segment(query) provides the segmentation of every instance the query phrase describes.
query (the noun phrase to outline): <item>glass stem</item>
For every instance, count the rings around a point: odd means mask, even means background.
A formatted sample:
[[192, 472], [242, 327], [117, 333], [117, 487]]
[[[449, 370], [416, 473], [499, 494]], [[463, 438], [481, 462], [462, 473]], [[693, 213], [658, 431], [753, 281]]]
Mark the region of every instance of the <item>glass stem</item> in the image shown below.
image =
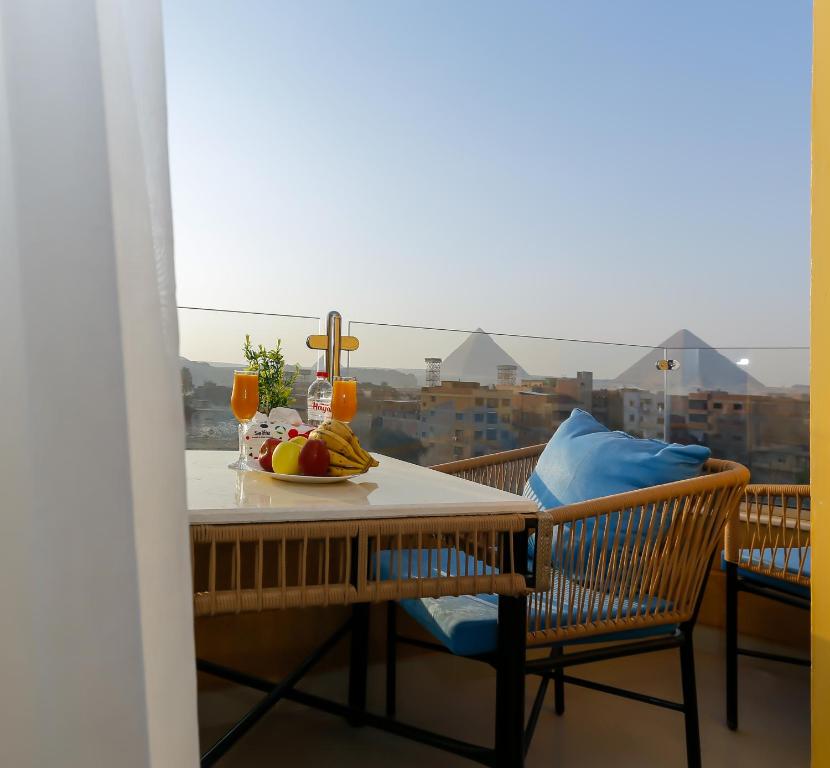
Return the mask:
[[246, 461], [244, 445], [244, 428], [245, 422], [240, 421], [238, 427], [239, 450], [239, 454], [238, 463], [240, 468], [245, 465]]

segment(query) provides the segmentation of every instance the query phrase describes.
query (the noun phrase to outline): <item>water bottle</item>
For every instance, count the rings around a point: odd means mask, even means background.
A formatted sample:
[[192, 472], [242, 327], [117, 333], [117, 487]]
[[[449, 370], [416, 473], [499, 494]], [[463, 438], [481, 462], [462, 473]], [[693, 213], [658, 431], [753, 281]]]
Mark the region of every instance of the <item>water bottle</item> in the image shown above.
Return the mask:
[[316, 426], [331, 418], [332, 385], [328, 380], [328, 372], [321, 371], [316, 374], [316, 379], [309, 388], [307, 396], [307, 423], [312, 426]]

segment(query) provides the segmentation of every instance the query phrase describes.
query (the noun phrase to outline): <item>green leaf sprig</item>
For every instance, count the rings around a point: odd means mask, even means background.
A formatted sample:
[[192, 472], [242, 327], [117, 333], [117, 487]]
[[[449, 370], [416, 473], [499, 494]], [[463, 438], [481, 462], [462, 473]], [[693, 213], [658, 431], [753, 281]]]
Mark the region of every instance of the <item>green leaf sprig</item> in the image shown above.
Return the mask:
[[281, 347], [281, 340], [277, 338], [276, 347], [272, 349], [268, 349], [261, 344], [255, 349], [251, 343], [250, 335], [246, 335], [243, 349], [245, 357], [248, 362], [248, 370], [257, 372], [259, 376], [259, 411], [267, 415], [272, 408], [288, 406], [293, 402], [292, 390], [300, 371], [297, 365], [292, 373], [287, 373], [284, 357]]

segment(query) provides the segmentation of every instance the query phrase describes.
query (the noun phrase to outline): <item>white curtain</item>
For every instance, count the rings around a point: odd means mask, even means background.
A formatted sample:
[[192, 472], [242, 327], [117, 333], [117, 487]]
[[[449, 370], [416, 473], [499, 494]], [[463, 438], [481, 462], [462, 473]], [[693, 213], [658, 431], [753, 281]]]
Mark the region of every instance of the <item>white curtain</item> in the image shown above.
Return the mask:
[[195, 680], [170, 199], [168, 178], [163, 47], [160, 0], [0, 0], [0, 527], [0, 765], [105, 768], [141, 766], [194, 767], [198, 762]]

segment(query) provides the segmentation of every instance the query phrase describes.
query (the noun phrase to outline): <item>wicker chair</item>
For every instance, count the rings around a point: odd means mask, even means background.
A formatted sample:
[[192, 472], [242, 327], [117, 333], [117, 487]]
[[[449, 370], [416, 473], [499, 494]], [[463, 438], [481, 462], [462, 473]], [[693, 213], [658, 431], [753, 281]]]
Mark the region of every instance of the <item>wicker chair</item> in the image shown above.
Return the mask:
[[[496, 646], [466, 654], [437, 632], [432, 632], [442, 643], [429, 643], [397, 633], [395, 603], [388, 604], [387, 715], [394, 716], [396, 643], [403, 642], [487, 661], [500, 670], [511, 665], [522, 682], [517, 694], [508, 704], [497, 697], [496, 745], [512, 740], [499, 732], [499, 707], [514, 706], [519, 714], [500, 720], [520, 724], [522, 756], [528, 750], [550, 681], [554, 683], [556, 713], [564, 713], [564, 684], [577, 685], [680, 711], [685, 715], [688, 766], [701, 765], [692, 638], [692, 632], [713, 557], [721, 548], [726, 520], [742, 499], [749, 472], [737, 463], [709, 460], [700, 477], [567, 506], [540, 513], [534, 524], [536, 544], [529, 562], [528, 589], [519, 612], [503, 612], [496, 596], [449, 599], [476, 601], [484, 612], [481, 628], [490, 632]], [[571, 676], [565, 670], [575, 665], [673, 648], [680, 650], [683, 703], [669, 701]], [[537, 446], [437, 466], [433, 469], [520, 494], [544, 446]], [[527, 723], [524, 719], [524, 677], [528, 674], [542, 677]], [[520, 644], [503, 642], [510, 629], [502, 624], [511, 615], [522, 624]], [[550, 648], [548, 657], [527, 659], [526, 649]], [[424, 601], [412, 600], [401, 604], [411, 614]], [[497, 756], [497, 764], [521, 765], [521, 759], [502, 760]], [[464, 602], [458, 602], [460, 616], [465, 614]]]
[[747, 488], [743, 505], [727, 522], [724, 557], [727, 583], [726, 606], [726, 622], [727, 644], [726, 656], [727, 724], [734, 731], [738, 725], [738, 656], [743, 655], [775, 661], [810, 666], [809, 660], [738, 647], [738, 593], [743, 591], [782, 603], [809, 610], [810, 600], [811, 553], [810, 544], [810, 485], [752, 485]]

